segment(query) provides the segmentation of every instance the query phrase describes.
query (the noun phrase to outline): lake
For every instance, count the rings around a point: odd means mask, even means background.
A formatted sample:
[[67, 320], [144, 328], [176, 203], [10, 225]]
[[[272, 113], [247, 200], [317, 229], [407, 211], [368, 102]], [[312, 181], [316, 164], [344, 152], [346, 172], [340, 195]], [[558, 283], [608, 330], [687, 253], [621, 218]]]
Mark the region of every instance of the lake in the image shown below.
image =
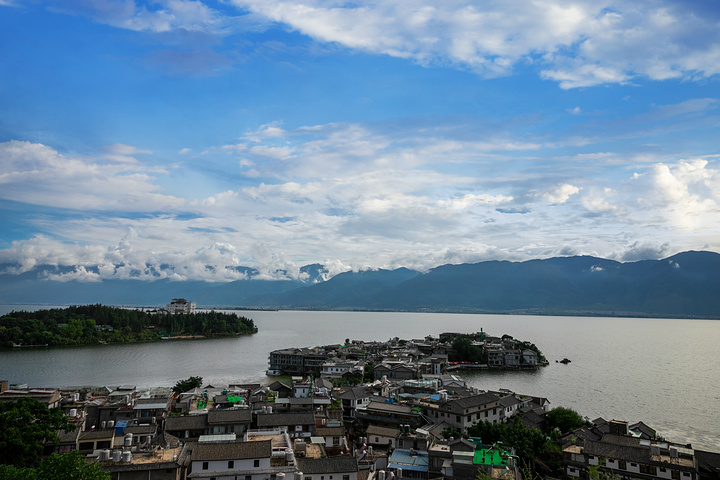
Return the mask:
[[[549, 366], [530, 372], [461, 372], [471, 386], [491, 390], [506, 388], [518, 393], [547, 397], [553, 406], [570, 407], [587, 417], [646, 422], [668, 440], [692, 443], [695, 448], [720, 452], [720, 363], [716, 360], [720, 341], [720, 321], [707, 320], [463, 314], [279, 311], [237, 311], [241, 315], [253, 318], [260, 331], [256, 335], [237, 338], [103, 346], [0, 351], [0, 379], [42, 387], [130, 384], [140, 386], [169, 386], [192, 375], [202, 376], [205, 383], [257, 382], [264, 378], [269, 352], [276, 349], [342, 343], [346, 338], [369, 341], [384, 341], [394, 337], [409, 339], [436, 336], [443, 332], [476, 332], [482, 329], [490, 335], [506, 334], [535, 343], [550, 361]], [[13, 310], [34, 309], [41, 307], [0, 306], [0, 314]], [[573, 361], [567, 365], [554, 362], [565, 357]]]

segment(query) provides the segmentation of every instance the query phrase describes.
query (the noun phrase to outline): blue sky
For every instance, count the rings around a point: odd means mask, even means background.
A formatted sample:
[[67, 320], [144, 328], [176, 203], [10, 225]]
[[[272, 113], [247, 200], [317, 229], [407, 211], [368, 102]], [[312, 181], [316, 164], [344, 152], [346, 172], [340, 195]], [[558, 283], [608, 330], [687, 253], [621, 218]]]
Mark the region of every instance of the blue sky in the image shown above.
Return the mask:
[[77, 266], [73, 272], [53, 279], [88, 281], [127, 277], [134, 271], [151, 278], [154, 265], [170, 265], [162, 271], [170, 279], [235, 280], [243, 274], [222, 266], [253, 265], [267, 278], [298, 275], [302, 265], [323, 262], [331, 275], [349, 269], [406, 267], [424, 270], [443, 264], [500, 259], [517, 261], [563, 255], [594, 255], [624, 261], [664, 257], [687, 249], [720, 251], [720, 82], [720, 8], [712, 2], [634, 1], [401, 1], [167, 0], [144, 2], [130, 0], [0, 1], [0, 251], [6, 273], [21, 273], [41, 264]]

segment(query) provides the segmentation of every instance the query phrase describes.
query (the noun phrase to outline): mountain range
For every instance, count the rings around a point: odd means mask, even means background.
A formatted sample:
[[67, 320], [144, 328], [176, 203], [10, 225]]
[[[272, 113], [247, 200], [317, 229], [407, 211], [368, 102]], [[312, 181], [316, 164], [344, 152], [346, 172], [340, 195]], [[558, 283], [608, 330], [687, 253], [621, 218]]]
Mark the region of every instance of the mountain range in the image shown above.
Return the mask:
[[[166, 280], [107, 280], [100, 282], [62, 282], [46, 280], [48, 275], [71, 271], [74, 267], [39, 266], [22, 274], [0, 273], [0, 304], [72, 304], [101, 303], [111, 305], [161, 306], [176, 298], [182, 297], [196, 302], [200, 308], [224, 307], [283, 309], [410, 311], [651, 316], [720, 318], [720, 254], [706, 251], [688, 251], [660, 260], [648, 260], [624, 263], [590, 256], [560, 257], [519, 262], [497, 261], [441, 266], [424, 273], [403, 268], [342, 273], [324, 281], [322, 264], [303, 266], [304, 280], [262, 280], [253, 268], [241, 267], [249, 279], [220, 284], [196, 281], [174, 282]], [[0, 265], [0, 272], [7, 272], [13, 265]]]

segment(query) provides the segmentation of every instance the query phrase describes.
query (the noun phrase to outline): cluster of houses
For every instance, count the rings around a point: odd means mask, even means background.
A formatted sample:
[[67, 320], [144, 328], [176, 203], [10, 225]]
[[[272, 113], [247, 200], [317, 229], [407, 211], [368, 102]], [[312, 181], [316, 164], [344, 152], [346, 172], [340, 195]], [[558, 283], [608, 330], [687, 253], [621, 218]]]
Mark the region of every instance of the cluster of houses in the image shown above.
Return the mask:
[[[0, 383], [0, 402], [31, 396], [53, 408], [63, 409], [77, 430], [58, 433], [58, 441], [45, 444], [45, 455], [78, 450], [118, 480], [148, 479], [153, 480], [327, 480], [476, 479], [481, 473], [489, 478], [521, 479], [519, 460], [511, 445], [487, 444], [480, 438], [466, 438], [470, 427], [479, 422], [499, 423], [519, 420], [526, 426], [543, 430], [550, 402], [544, 398], [504, 391], [485, 391], [467, 386], [461, 377], [447, 371], [447, 356], [433, 340], [409, 341], [394, 339], [389, 342], [368, 344], [347, 341], [344, 345], [275, 351], [270, 354], [270, 368], [288, 375], [266, 384], [207, 385], [177, 394], [168, 388], [143, 389], [127, 386], [40, 390]], [[720, 454], [705, 452], [659, 439], [653, 430], [641, 423], [635, 424], [600, 419], [561, 438], [565, 478], [586, 478], [597, 469], [629, 479], [695, 480], [720, 476]], [[360, 377], [361, 384], [348, 381]]]
[[[375, 379], [386, 378], [392, 380], [418, 379], [425, 375], [439, 375], [448, 371], [464, 368], [503, 369], [537, 368], [542, 363], [537, 352], [528, 348], [519, 348], [522, 343], [507, 335], [500, 337], [490, 336], [482, 331], [473, 334], [441, 333], [437, 339], [429, 336], [422, 339], [402, 340], [397, 337], [386, 342], [367, 342], [348, 339], [345, 343], [309, 348], [290, 348], [270, 351], [268, 375], [309, 375], [318, 373], [327, 378], [350, 378], [362, 377], [366, 366], [371, 366]], [[469, 365], [464, 363], [448, 361], [448, 353], [454, 340], [461, 335], [471, 339], [471, 344], [479, 348], [487, 359], [487, 363]]]

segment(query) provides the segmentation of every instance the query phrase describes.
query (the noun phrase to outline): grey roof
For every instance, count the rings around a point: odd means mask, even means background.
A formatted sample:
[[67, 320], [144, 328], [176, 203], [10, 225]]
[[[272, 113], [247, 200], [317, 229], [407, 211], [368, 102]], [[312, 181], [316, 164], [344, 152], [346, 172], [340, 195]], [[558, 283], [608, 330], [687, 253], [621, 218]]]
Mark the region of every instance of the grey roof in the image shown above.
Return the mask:
[[276, 381], [267, 386], [269, 389], [273, 391], [278, 391], [281, 389], [288, 390], [292, 390], [292, 387], [284, 383], [279, 381]]
[[239, 423], [250, 424], [252, 420], [252, 414], [250, 409], [213, 409], [208, 411], [207, 423], [211, 425], [224, 424], [237, 424]]
[[476, 450], [476, 445], [472, 442], [463, 438], [459, 438], [448, 444], [453, 452], [458, 451], [463, 451], [472, 452]]
[[412, 409], [410, 406], [395, 404], [380, 402], [371, 401], [366, 407], [367, 410], [384, 411], [388, 412], [401, 413], [411, 413]]
[[257, 414], [257, 422], [258, 428], [267, 427], [298, 425], [315, 425], [314, 413], [304, 413], [285, 413], [263, 414]]
[[337, 427], [315, 427], [315, 435], [324, 437], [343, 436], [345, 435], [345, 428], [341, 426]]
[[124, 434], [130, 433], [143, 435], [154, 434], [157, 432], [157, 425], [149, 424], [151, 425], [133, 425], [125, 427]]
[[509, 395], [499, 399], [500, 405], [501, 405], [505, 407], [510, 407], [516, 405], [518, 405], [522, 403], [520, 400], [515, 397], [511, 395]]
[[135, 410], [157, 410], [166, 409], [169, 405], [167, 401], [163, 402], [163, 401], [158, 402], [156, 399], [154, 403], [140, 403], [136, 404], [133, 408]]
[[80, 433], [79, 438], [80, 442], [89, 440], [104, 439], [108, 439], [113, 437], [116, 429], [112, 428], [114, 429], [98, 430], [84, 431]]
[[302, 471], [305, 475], [322, 474], [343, 473], [358, 472], [358, 464], [356, 458], [350, 455], [340, 455], [338, 456], [315, 459], [296, 457], [296, 463], [299, 471]]
[[368, 398], [374, 395], [370, 392], [364, 387], [353, 387], [355, 388], [350, 388], [335, 396], [335, 397], [340, 399], [355, 400], [361, 398]]
[[594, 455], [600, 457], [609, 457], [639, 463], [649, 464], [651, 461], [651, 453], [650, 449], [639, 445], [639, 440], [635, 438], [622, 436], [613, 434], [607, 434], [599, 441], [594, 441], [587, 438], [584, 445], [584, 452], [589, 455]]
[[208, 425], [208, 415], [188, 415], [184, 416], [170, 417], [165, 420], [165, 430], [173, 431], [184, 430], [198, 430], [206, 428]]
[[401, 433], [399, 429], [382, 427], [374, 425], [369, 425], [366, 430], [367, 435], [374, 435], [388, 437], [399, 437]]
[[272, 440], [264, 440], [262, 441], [238, 442], [204, 444], [200, 443], [195, 446], [191, 455], [192, 461], [234, 460], [268, 458], [272, 455]]
[[491, 393], [481, 393], [481, 394], [450, 400], [447, 403], [451, 411], [455, 411], [462, 410], [474, 407], [480, 407], [492, 403], [498, 402], [499, 400], [497, 396]]
[[72, 431], [58, 430], [57, 433], [58, 440], [55, 444], [77, 443], [79, 436], [81, 432], [79, 428]]

